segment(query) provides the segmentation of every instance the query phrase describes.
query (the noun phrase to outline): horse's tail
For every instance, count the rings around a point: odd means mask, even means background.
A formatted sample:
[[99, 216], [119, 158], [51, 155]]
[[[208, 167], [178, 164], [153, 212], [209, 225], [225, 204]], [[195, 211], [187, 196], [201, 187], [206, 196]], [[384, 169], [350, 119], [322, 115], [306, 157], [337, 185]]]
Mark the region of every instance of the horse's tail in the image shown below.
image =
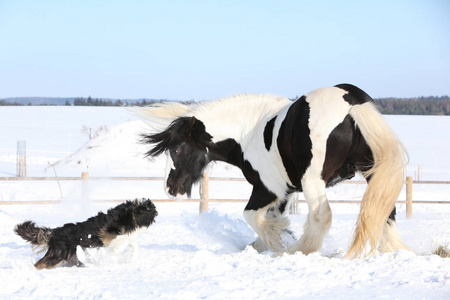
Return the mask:
[[25, 223], [19, 224], [15, 227], [14, 232], [20, 236], [25, 240], [31, 243], [33, 247], [41, 247], [46, 248], [51, 238], [52, 234], [52, 229], [45, 227], [38, 227], [34, 222], [30, 221], [26, 221]]
[[[394, 208], [399, 194], [404, 183], [404, 178], [407, 153], [400, 141], [383, 119], [381, 115], [372, 102], [365, 102], [367, 103], [352, 106], [350, 113], [372, 152], [374, 161], [374, 165], [367, 171], [363, 173], [364, 177], [368, 180], [368, 186], [361, 202], [360, 212], [355, 229], [352, 243], [345, 257], [350, 258], [358, 257], [362, 254], [369, 255], [373, 254], [376, 250], [379, 242], [383, 235], [383, 229], [386, 225], [390, 214]], [[397, 233], [397, 241], [391, 241], [401, 248], [406, 248]], [[368, 241], [369, 242], [370, 250], [367, 254], [365, 250]]]

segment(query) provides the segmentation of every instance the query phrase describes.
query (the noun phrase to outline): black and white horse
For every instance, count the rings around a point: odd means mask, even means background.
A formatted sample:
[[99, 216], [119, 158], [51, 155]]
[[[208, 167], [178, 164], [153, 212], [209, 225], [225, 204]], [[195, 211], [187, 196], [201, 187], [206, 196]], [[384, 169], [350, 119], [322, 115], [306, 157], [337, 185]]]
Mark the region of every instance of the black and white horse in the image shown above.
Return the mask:
[[[279, 97], [259, 95], [240, 95], [216, 101], [201, 102], [194, 105], [184, 105], [177, 103], [167, 103], [147, 108], [142, 113], [143, 117], [155, 124], [163, 124], [157, 132], [144, 136], [143, 141], [153, 146], [146, 154], [154, 157], [169, 150], [173, 165], [166, 182], [170, 195], [190, 194], [192, 185], [202, 178], [202, 170], [210, 161], [224, 161], [240, 168], [248, 182], [253, 185], [252, 193], [244, 212], [244, 218], [257, 234], [258, 238], [253, 245], [259, 251], [266, 250], [309, 253], [320, 250], [324, 236], [330, 230], [332, 215], [324, 188], [353, 177], [359, 170], [369, 183], [363, 198], [351, 245], [347, 253], [350, 258], [374, 254], [377, 249], [382, 252], [406, 249], [398, 234], [395, 223], [395, 204], [403, 184], [406, 152], [396, 136], [384, 121], [374, 105], [373, 100], [361, 89], [349, 84], [341, 84], [334, 87], [328, 87], [315, 90], [294, 101]], [[287, 246], [279, 236], [289, 231], [289, 222], [286, 212], [292, 194], [298, 191], [303, 192], [309, 209], [302, 238]]]

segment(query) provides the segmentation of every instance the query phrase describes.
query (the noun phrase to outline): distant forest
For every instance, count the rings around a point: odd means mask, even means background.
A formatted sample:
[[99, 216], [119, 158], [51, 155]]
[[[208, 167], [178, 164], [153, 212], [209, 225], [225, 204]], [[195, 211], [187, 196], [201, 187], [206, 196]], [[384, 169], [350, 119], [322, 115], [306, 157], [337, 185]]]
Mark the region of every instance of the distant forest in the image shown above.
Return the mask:
[[382, 114], [410, 115], [450, 115], [450, 96], [443, 96], [441, 97], [435, 97], [403, 98], [386, 98], [374, 99], [375, 102]]
[[[73, 102], [74, 107], [75, 106], [146, 106], [159, 102], [163, 101], [161, 100], [145, 100], [145, 99], [138, 101], [132, 102], [132, 101], [110, 100], [94, 99], [90, 97], [86, 98], [88, 99], [82, 98], [75, 98]], [[65, 105], [71, 105], [70, 101], [66, 101]]]
[[[382, 114], [409, 115], [450, 115], [450, 96], [431, 97], [405, 98], [382, 98], [374, 99], [375, 102]], [[64, 101], [66, 106], [146, 106], [164, 101], [165, 100], [148, 100], [144, 99], [135, 101], [131, 100], [118, 100], [102, 99], [87, 97], [89, 98], [76, 98], [72, 101], [68, 100]], [[16, 106], [25, 105], [24, 103], [0, 100], [0, 106]], [[183, 103], [190, 104], [195, 103], [194, 99], [187, 101], [178, 101]], [[26, 105], [33, 105], [30, 102]], [[50, 105], [48, 104], [38, 104], [41, 105]]]

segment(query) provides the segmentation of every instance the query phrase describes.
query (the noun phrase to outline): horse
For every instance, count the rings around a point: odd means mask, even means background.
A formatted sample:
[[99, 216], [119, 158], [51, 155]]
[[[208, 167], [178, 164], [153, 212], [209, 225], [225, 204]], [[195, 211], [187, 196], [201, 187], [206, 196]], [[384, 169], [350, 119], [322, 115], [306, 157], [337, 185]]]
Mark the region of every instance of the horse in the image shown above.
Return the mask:
[[[294, 253], [299, 251], [306, 255], [319, 250], [331, 226], [332, 214], [326, 195], [326, 188], [352, 178], [359, 171], [368, 183], [362, 199], [360, 209], [346, 258], [368, 257], [380, 252], [394, 252], [400, 249], [407, 249], [398, 232], [395, 219], [395, 203], [403, 185], [407, 152], [395, 134], [383, 119], [370, 96], [358, 87], [350, 84], [339, 84], [332, 87], [320, 88], [305, 94], [294, 101], [281, 97], [246, 94], [188, 105], [177, 103], [161, 103], [144, 109], [139, 113], [157, 131], [142, 135], [142, 142], [150, 145], [150, 149], [145, 155], [154, 157], [167, 152], [171, 165], [166, 182], [167, 192], [173, 196], [191, 194], [192, 185], [202, 178], [204, 169], [209, 162], [222, 161], [240, 168], [245, 178], [254, 187], [243, 214], [246, 221], [253, 229], [258, 237], [252, 245], [260, 252], [268, 250], [278, 253]], [[290, 223], [286, 212], [295, 192], [303, 192], [309, 209], [302, 236], [289, 244], [284, 242], [282, 236], [288, 234], [293, 235], [289, 228]]]

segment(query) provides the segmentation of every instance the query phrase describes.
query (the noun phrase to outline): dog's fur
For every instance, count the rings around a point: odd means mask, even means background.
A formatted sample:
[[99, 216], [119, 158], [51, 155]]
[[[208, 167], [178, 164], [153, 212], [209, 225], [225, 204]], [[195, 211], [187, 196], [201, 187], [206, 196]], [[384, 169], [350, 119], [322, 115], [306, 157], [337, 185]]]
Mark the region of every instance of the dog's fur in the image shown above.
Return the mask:
[[34, 266], [39, 270], [45, 268], [50, 269], [64, 264], [81, 266], [82, 264], [78, 259], [76, 253], [77, 246], [84, 248], [95, 248], [108, 246], [120, 236], [132, 234], [139, 229], [149, 227], [155, 220], [155, 218], [158, 214], [154, 205], [148, 198], [140, 200], [128, 201], [108, 210], [106, 214], [101, 212], [83, 222], [75, 223], [69, 223], [57, 228], [38, 227], [34, 222], [30, 221], [25, 222], [16, 226], [14, 232], [27, 241], [31, 243], [33, 248], [37, 248], [41, 247], [48, 250], [44, 257], [37, 262]]

